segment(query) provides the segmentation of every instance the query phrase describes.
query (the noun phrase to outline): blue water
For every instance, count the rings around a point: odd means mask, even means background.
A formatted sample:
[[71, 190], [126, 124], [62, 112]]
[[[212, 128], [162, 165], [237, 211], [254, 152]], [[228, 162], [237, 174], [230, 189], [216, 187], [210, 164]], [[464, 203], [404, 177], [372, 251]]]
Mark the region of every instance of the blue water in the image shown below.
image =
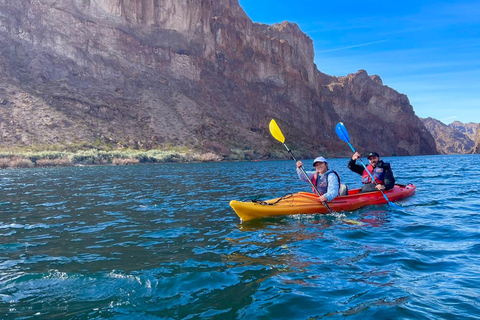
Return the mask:
[[[400, 210], [386, 205], [369, 207], [348, 214], [294, 216], [242, 223], [227, 203], [233, 199], [267, 199], [310, 188], [296, 178], [294, 161], [285, 161], [86, 167], [0, 170], [0, 319], [402, 319], [480, 319], [480, 155], [385, 158], [391, 162], [398, 183], [415, 183], [418, 187], [415, 196], [399, 202]], [[330, 166], [337, 170], [350, 188], [359, 186], [360, 177], [346, 169], [347, 159], [330, 159]], [[308, 169], [312, 161], [305, 160]]]

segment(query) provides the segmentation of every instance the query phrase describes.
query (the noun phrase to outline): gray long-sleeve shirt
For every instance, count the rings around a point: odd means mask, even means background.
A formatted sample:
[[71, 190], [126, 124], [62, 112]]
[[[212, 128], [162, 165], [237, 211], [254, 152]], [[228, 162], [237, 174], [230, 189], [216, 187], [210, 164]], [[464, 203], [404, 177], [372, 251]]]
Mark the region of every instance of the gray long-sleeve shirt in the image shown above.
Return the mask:
[[[332, 172], [334, 171], [330, 169], [322, 175], [318, 173], [317, 181], [321, 180], [325, 174], [328, 174], [327, 181], [328, 181], [327, 192], [323, 194], [327, 197], [327, 201], [329, 201], [333, 200], [337, 195], [338, 197], [339, 186], [339, 182], [337, 177], [335, 173]], [[303, 173], [301, 169], [297, 168], [297, 174], [299, 178], [303, 181], [308, 183], [308, 180]], [[316, 171], [306, 171], [306, 173], [311, 181], [315, 175]]]

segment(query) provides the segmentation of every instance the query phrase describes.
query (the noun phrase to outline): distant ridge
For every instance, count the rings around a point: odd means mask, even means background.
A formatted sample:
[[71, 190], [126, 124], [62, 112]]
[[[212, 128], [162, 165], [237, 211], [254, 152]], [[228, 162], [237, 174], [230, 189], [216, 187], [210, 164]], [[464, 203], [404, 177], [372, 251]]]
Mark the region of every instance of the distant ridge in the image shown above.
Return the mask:
[[470, 122], [465, 124], [461, 122], [457, 121], [447, 125], [438, 120], [429, 117], [429, 118], [422, 119], [422, 121], [435, 139], [437, 150], [442, 154], [461, 154], [472, 153], [475, 146], [475, 137], [478, 130], [479, 124]]

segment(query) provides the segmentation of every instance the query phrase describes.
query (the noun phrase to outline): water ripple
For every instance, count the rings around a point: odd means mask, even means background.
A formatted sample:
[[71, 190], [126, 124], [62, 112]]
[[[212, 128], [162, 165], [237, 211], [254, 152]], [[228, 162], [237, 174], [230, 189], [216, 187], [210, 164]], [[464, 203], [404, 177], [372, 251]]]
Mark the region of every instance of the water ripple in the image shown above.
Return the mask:
[[[384, 206], [373, 206], [342, 215], [300, 215], [241, 223], [228, 204], [230, 199], [271, 198], [310, 188], [296, 178], [294, 161], [252, 162], [63, 168], [0, 171], [3, 195], [0, 205], [2, 220], [0, 224], [0, 319], [326, 319], [449, 319], [474, 318], [479, 313], [480, 231], [480, 174], [475, 169], [480, 156], [465, 156], [399, 157], [388, 158], [400, 183], [414, 182], [418, 187], [416, 195], [401, 202], [399, 210]], [[359, 178], [346, 169], [347, 159], [331, 159], [330, 163], [351, 188], [359, 184]], [[460, 161], [465, 164], [462, 168], [446, 167], [442, 164]]]

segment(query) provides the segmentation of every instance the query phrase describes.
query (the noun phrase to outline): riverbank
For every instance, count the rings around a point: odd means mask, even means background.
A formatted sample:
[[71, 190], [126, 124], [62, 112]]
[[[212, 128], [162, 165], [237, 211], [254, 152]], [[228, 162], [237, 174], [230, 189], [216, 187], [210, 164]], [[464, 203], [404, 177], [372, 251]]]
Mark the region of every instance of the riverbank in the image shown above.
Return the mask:
[[179, 149], [163, 150], [159, 149], [147, 150], [136, 150], [128, 149], [110, 150], [88, 149], [90, 150], [66, 151], [52, 151], [0, 150], [0, 169], [17, 168], [52, 167], [61, 167], [83, 165], [125, 165], [155, 163], [206, 162], [217, 162], [225, 160], [253, 160], [251, 151], [241, 150], [236, 150], [226, 157], [217, 154], [212, 152], [202, 152], [186, 149]]

